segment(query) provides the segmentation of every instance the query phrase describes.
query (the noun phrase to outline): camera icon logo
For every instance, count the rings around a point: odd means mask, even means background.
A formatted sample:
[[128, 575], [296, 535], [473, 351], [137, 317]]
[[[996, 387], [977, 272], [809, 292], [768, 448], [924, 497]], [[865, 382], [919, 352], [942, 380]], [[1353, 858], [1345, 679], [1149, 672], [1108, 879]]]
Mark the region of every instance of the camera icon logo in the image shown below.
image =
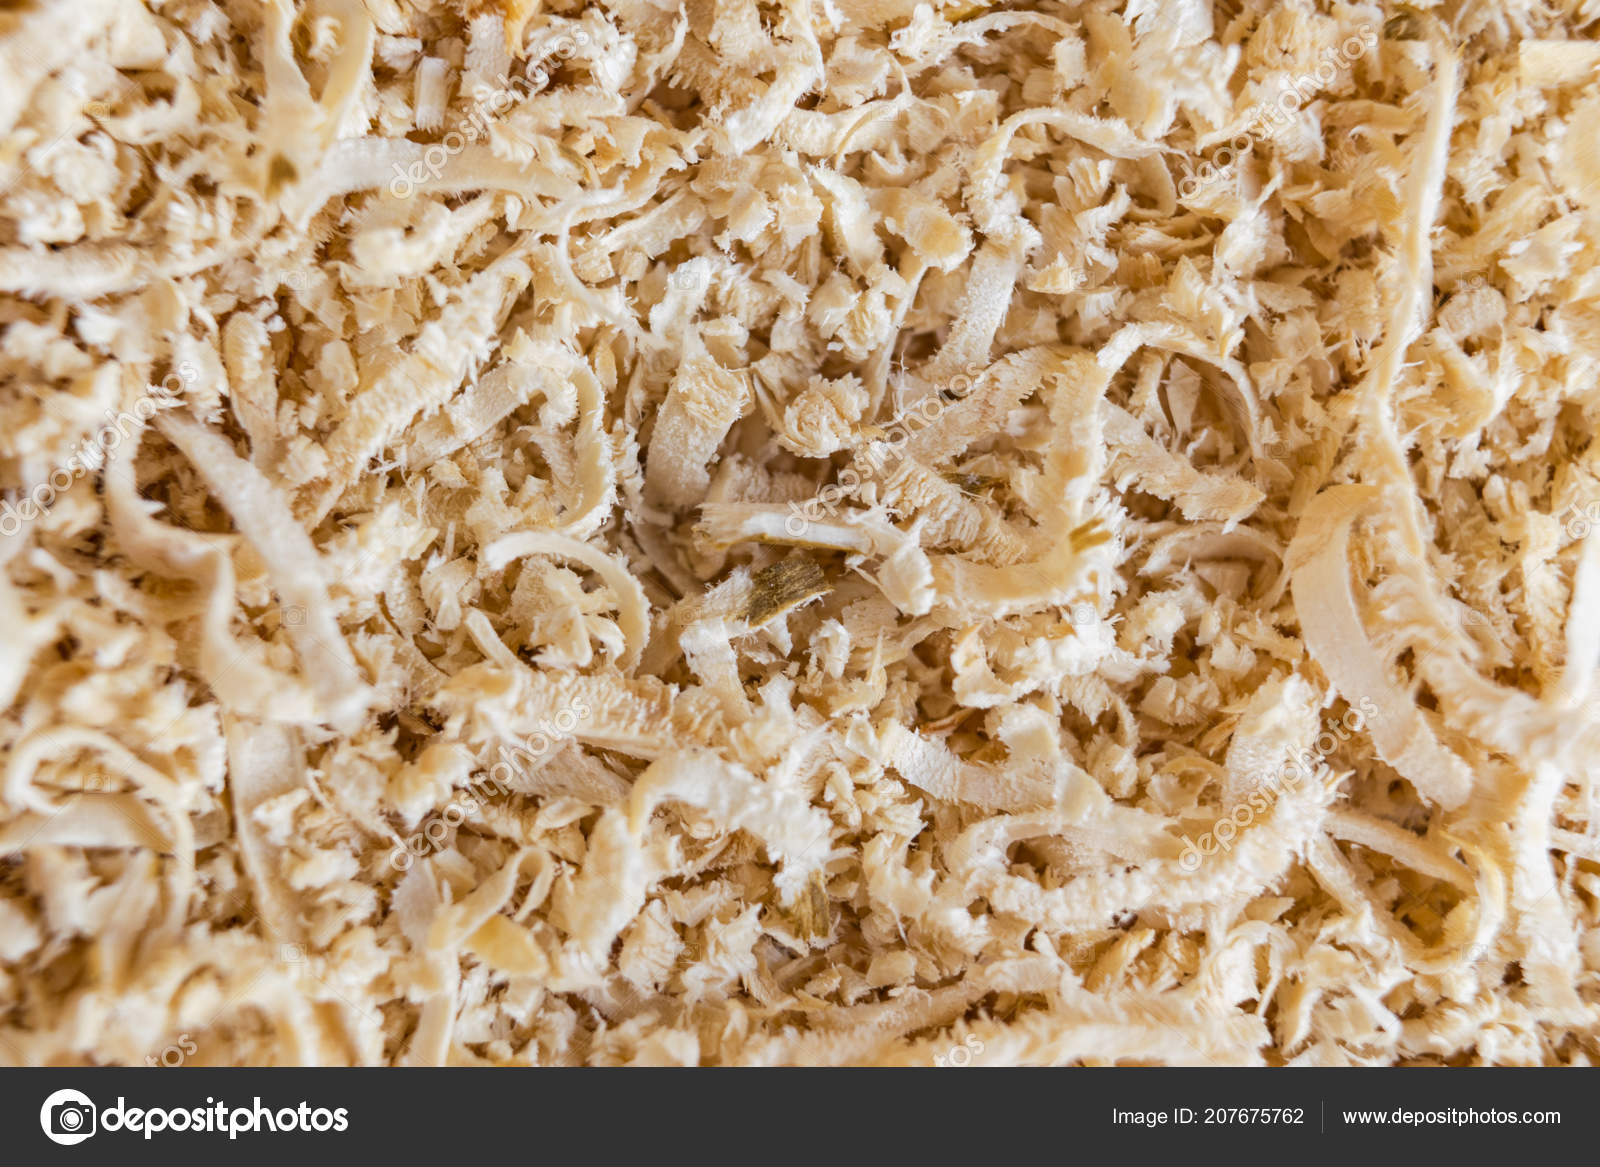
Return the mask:
[[62, 1089], [50, 1094], [41, 1107], [40, 1118], [42, 1129], [50, 1140], [61, 1145], [74, 1145], [87, 1139], [97, 1132], [97, 1107], [84, 1093], [70, 1089]]

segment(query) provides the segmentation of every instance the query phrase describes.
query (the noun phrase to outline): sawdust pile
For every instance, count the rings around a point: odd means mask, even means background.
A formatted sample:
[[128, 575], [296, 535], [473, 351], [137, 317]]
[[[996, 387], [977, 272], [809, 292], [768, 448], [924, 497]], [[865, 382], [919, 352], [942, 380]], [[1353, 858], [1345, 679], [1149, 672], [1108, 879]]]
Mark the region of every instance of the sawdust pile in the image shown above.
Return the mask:
[[1588, 1063], [1600, 1049], [1600, 703], [1592, 696], [1600, 641], [1600, 44], [1593, 5], [1060, 2], [537, 0], [37, 0], [0, 7], [0, 1063], [433, 1064]]

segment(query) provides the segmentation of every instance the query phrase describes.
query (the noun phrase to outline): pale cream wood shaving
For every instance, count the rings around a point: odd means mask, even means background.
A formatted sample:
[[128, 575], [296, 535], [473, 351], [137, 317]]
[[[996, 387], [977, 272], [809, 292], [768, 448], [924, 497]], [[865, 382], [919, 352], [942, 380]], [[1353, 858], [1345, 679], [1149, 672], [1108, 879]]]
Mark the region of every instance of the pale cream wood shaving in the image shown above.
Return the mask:
[[1586, 1064], [1599, 1058], [1600, 455], [1592, 441], [1600, 375], [1600, 55], [1582, 13], [1561, 7], [1243, 6], [953, 3], [354, 0], [35, 0], [0, 12], [0, 1001], [0, 1061], [135, 1065], [190, 1034], [196, 1063], [453, 1065]]
[[220, 498], [264, 561], [284, 607], [295, 611], [299, 618], [287, 621], [290, 637], [294, 639], [308, 680], [333, 725], [344, 727], [360, 716], [368, 701], [366, 680], [358, 670], [332, 608], [325, 577], [315, 546], [292, 516], [287, 503], [258, 470], [238, 457], [224, 440], [191, 419], [169, 414], [160, 421], [162, 432], [186, 454]]

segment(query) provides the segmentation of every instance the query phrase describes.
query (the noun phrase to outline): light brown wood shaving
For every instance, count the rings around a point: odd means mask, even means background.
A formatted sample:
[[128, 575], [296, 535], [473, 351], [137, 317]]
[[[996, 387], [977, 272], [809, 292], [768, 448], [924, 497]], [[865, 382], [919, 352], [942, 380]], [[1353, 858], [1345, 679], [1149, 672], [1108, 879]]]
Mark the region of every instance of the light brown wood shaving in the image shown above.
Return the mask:
[[1600, 304], [1600, 48], [1581, 5], [1210, 3], [552, 0], [35, 0], [0, 12], [0, 1064], [138, 1064], [176, 1045], [202, 1064], [960, 1064], [1153, 1064], [1587, 1064], [1600, 1054]]

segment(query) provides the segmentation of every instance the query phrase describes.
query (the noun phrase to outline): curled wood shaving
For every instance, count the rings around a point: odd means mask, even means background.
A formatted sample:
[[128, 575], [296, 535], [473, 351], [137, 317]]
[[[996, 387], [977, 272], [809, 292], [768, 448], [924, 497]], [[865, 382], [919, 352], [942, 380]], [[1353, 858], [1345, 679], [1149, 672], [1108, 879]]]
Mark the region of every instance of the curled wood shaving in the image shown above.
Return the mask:
[[1600, 51], [1574, 6], [1247, 3], [1220, 19], [1205, 5], [742, 3], [39, 0], [0, 8], [0, 883], [0, 1062], [137, 1064], [187, 1033], [208, 1064], [1583, 1064], [1598, 1057], [1600, 638], [1600, 284]]

